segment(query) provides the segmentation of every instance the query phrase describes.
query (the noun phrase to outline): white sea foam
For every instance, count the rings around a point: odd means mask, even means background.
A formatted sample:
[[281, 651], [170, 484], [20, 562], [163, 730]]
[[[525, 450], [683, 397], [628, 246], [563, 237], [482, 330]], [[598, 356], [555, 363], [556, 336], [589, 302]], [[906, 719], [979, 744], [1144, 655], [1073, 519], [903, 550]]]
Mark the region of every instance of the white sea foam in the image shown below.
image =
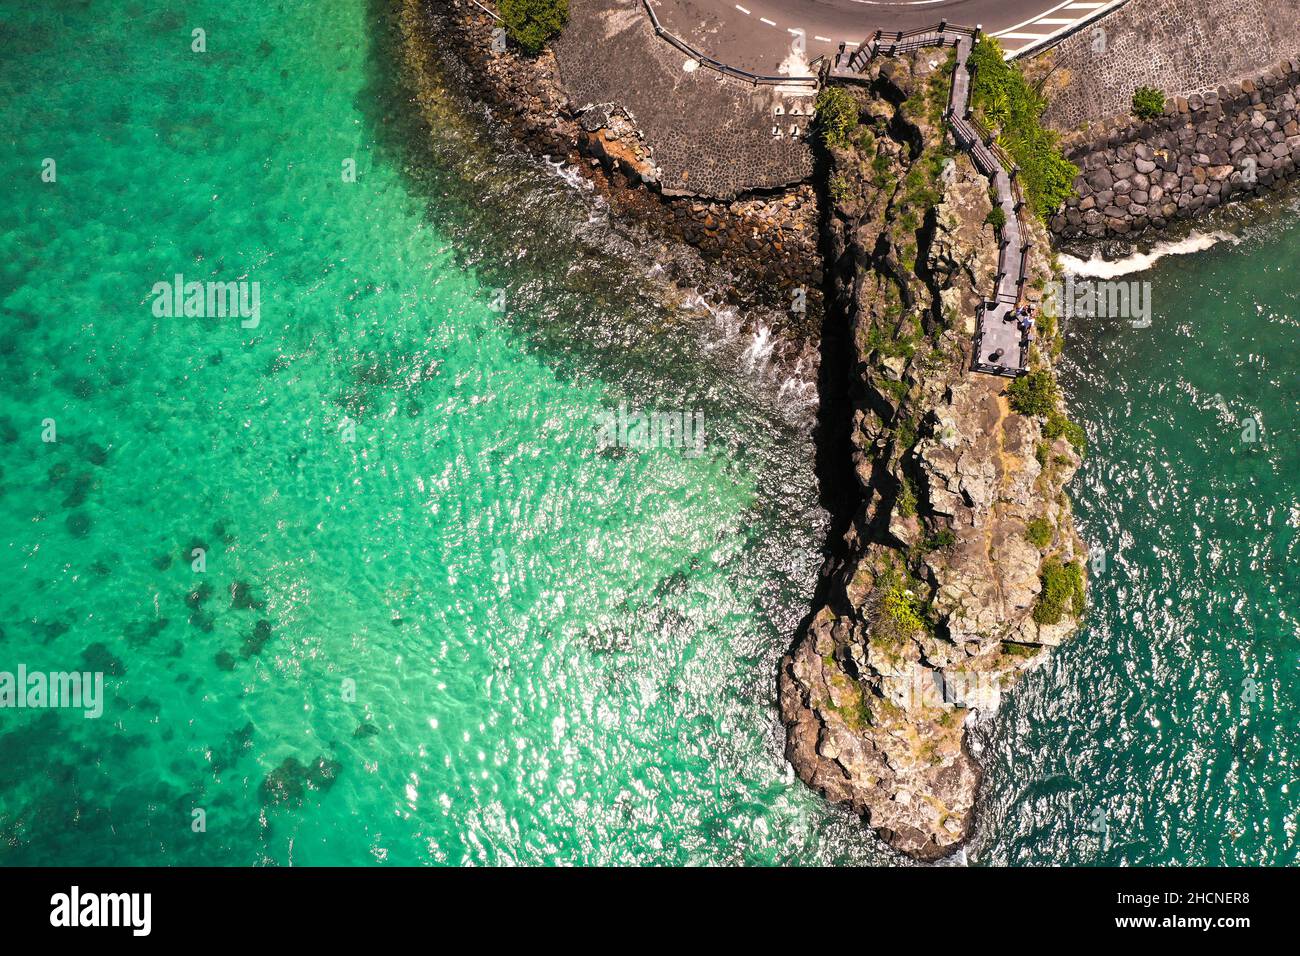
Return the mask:
[[1195, 233], [1183, 239], [1155, 244], [1149, 251], [1139, 252], [1119, 260], [1106, 260], [1097, 253], [1087, 260], [1063, 254], [1059, 258], [1062, 266], [1068, 274], [1080, 277], [1109, 279], [1149, 269], [1158, 261], [1166, 256], [1188, 254], [1206, 250], [1223, 241], [1228, 241], [1235, 244], [1241, 240], [1226, 232], [1208, 233]]

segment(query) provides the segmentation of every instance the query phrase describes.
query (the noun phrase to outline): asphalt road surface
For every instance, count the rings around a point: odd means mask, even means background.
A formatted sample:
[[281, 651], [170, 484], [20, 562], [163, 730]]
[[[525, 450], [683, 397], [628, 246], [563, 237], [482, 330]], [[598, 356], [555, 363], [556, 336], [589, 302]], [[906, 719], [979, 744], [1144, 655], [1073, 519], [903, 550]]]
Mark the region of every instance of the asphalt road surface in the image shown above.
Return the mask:
[[808, 61], [820, 54], [832, 55], [842, 41], [852, 49], [877, 29], [892, 31], [935, 25], [942, 19], [965, 26], [981, 25], [987, 33], [997, 35], [1007, 51], [1016, 51], [1091, 14], [1106, 4], [1100, 0], [919, 0], [897, 3], [886, 0], [651, 0], [664, 27], [716, 59], [753, 72], [774, 73], [792, 51], [797, 31], [802, 30]]

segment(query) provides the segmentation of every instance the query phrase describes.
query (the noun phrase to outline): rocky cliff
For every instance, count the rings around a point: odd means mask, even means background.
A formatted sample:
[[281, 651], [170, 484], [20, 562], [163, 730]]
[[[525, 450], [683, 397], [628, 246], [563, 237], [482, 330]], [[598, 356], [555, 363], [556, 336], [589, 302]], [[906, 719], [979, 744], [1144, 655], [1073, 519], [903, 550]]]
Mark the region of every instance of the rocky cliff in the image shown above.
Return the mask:
[[[953, 852], [970, 832], [980, 773], [966, 746], [967, 726], [995, 712], [1001, 692], [1072, 632], [1083, 609], [1083, 551], [1063, 488], [1080, 466], [1050, 370], [1059, 342], [1047, 319], [1033, 350], [1031, 376], [1041, 398], [1031, 415], [1015, 410], [1031, 403], [1019, 385], [1009, 394], [1008, 379], [968, 372], [976, 306], [993, 285], [997, 251], [987, 182], [945, 139], [940, 118], [950, 73], [931, 53], [910, 61], [886, 61], [872, 68], [869, 87], [853, 89], [858, 121], [830, 151], [825, 237], [830, 321], [848, 323], [848, 467], [852, 473], [843, 540], [833, 542], [814, 610], [780, 667], [779, 692], [789, 757], [803, 781], [863, 816], [891, 846], [917, 859], [932, 860]], [[1035, 298], [1051, 279], [1050, 266], [1040, 254], [1032, 266]], [[1046, 236], [1037, 228], [1035, 249], [1047, 249]]]

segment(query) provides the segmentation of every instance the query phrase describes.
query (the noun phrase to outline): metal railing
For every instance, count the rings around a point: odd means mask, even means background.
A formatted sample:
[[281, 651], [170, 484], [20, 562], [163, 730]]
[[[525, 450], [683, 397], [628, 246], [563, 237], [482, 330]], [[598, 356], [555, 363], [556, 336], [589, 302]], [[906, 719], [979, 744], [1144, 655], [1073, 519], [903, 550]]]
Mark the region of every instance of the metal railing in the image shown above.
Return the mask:
[[499, 14], [485, 6], [477, 0], [468, 0], [472, 5], [477, 7], [497, 21], [501, 21], [503, 19]]
[[[757, 74], [728, 65], [698, 50], [663, 27], [653, 9], [649, 0], [642, 0], [642, 5], [649, 16], [651, 23], [656, 34], [702, 65], [728, 76], [746, 81], [754, 85], [797, 85], [815, 88], [821, 83], [817, 75], [802, 77], [798, 76], [768, 75]], [[810, 63], [810, 68], [824, 58], [819, 56]]]

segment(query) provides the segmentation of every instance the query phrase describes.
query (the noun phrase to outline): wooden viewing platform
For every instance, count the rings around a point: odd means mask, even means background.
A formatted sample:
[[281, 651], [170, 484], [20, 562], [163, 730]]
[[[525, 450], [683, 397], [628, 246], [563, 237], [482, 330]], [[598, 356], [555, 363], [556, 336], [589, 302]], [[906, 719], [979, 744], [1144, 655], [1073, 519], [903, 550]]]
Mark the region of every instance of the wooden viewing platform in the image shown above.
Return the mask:
[[971, 55], [981, 29], [953, 26], [944, 21], [936, 27], [891, 34], [877, 32], [849, 56], [843, 43], [828, 74], [831, 78], [858, 82], [876, 55], [891, 56], [927, 47], [955, 47], [956, 59], [949, 101], [944, 117], [959, 148], [968, 154], [979, 172], [990, 180], [1004, 221], [999, 231], [998, 267], [991, 298], [985, 300], [977, 311], [977, 329], [971, 370], [1012, 377], [1021, 375], [1027, 370], [1028, 338], [1019, 328], [1015, 317], [1028, 275], [1030, 244], [1025, 237], [1024, 204], [1016, 179], [1017, 169], [970, 111]]

